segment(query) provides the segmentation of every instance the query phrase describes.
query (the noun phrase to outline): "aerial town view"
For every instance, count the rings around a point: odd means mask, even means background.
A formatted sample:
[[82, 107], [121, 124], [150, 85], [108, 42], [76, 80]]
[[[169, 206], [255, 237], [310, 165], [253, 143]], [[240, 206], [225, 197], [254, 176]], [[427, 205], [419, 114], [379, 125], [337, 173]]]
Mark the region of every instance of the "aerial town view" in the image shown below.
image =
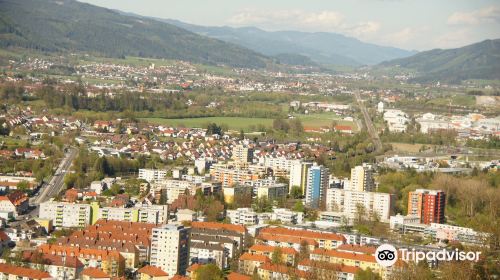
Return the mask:
[[500, 279], [500, 2], [496, 0], [329, 0], [253, 0], [0, 0], [0, 280], [62, 279], [105, 280], [131, 279], [144, 280], [493, 280]]

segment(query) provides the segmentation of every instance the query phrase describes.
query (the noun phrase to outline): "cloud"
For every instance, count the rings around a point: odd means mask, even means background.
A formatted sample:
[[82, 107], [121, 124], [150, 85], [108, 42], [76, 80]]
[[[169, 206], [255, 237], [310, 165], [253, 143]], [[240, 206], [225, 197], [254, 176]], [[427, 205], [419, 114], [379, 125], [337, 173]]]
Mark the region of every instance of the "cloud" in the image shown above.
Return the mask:
[[362, 37], [362, 36], [375, 33], [380, 29], [381, 25], [379, 22], [372, 21], [368, 21], [366, 22], [361, 22], [357, 24], [351, 28], [350, 33], [354, 35], [354, 36], [358, 36]]
[[229, 18], [228, 23], [241, 26], [246, 25], [256, 25], [265, 26], [272, 29], [278, 29], [283, 27], [288, 28], [290, 27], [311, 30], [319, 30], [324, 31], [334, 29], [340, 26], [344, 20], [344, 16], [340, 13], [336, 11], [306, 12], [301, 10], [287, 10], [269, 11], [245, 10], [238, 13]]
[[354, 23], [347, 23], [346, 18], [342, 13], [332, 10], [328, 10], [316, 12], [310, 12], [302, 10], [281, 10], [273, 11], [253, 10], [247, 9], [232, 16], [227, 21], [230, 25], [243, 26], [247, 26], [251, 25], [260, 27], [269, 30], [297, 30], [317, 32], [335, 32], [357, 37], [362, 39], [367, 38], [378, 32], [381, 27], [381, 23], [376, 21], [365, 21]]
[[500, 22], [500, 6], [491, 6], [487, 7], [478, 10], [467, 12], [456, 12], [449, 16], [446, 22], [451, 25], [474, 25], [479, 24], [485, 22]]

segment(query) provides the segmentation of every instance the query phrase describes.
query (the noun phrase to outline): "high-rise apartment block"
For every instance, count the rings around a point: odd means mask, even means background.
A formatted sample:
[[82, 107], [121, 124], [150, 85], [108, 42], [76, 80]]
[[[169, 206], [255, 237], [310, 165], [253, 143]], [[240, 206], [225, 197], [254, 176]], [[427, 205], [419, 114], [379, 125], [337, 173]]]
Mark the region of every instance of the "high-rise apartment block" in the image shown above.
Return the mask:
[[315, 164], [308, 170], [306, 190], [306, 204], [314, 208], [320, 207], [325, 198], [328, 185], [329, 181], [329, 169], [321, 165], [317, 165]]
[[289, 191], [291, 191], [294, 186], [297, 186], [301, 188], [302, 192], [302, 194], [305, 194], [305, 191], [307, 183], [307, 177], [309, 168], [312, 167], [313, 164], [309, 162], [302, 162], [297, 160], [291, 165], [290, 172]]
[[152, 266], [158, 267], [172, 276], [177, 274], [184, 275], [189, 264], [189, 229], [181, 225], [167, 224], [153, 229], [151, 240], [151, 253], [150, 262]]
[[373, 167], [369, 164], [363, 163], [363, 165], [355, 167], [351, 169], [351, 178], [349, 186], [349, 190], [356, 191], [363, 191], [370, 192], [375, 191], [375, 185], [373, 177]]
[[440, 190], [434, 190], [418, 189], [409, 193], [408, 200], [408, 216], [416, 216], [420, 218], [420, 222], [425, 224], [436, 223], [444, 223], [445, 218], [444, 213], [445, 212], [446, 196], [444, 192]]

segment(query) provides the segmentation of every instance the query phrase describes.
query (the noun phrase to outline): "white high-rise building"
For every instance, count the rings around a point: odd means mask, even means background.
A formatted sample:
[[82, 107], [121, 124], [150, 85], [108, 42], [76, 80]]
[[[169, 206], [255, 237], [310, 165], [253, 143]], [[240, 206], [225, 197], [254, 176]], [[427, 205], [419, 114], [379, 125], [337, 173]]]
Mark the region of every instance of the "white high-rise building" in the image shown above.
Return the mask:
[[326, 193], [326, 205], [327, 211], [341, 212], [346, 217], [351, 220], [356, 218], [356, 217], [361, 206], [367, 218], [371, 218], [375, 214], [384, 222], [389, 221], [390, 217], [392, 214], [395, 201], [395, 197], [393, 194], [373, 192], [354, 191], [335, 188], [329, 188]]
[[167, 176], [167, 172], [166, 170], [156, 169], [139, 169], [139, 174], [138, 178], [141, 179], [143, 179], [149, 182], [152, 182], [162, 180]]
[[54, 227], [61, 228], [84, 227], [91, 224], [92, 213], [90, 204], [81, 204], [62, 202], [51, 201], [47, 201], [40, 204], [39, 218], [44, 219], [49, 219], [53, 221]]
[[189, 262], [189, 229], [181, 225], [167, 224], [153, 229], [151, 240], [151, 251], [150, 264], [160, 268], [171, 276], [178, 274], [185, 275]]
[[375, 191], [375, 185], [373, 177], [373, 167], [369, 164], [363, 163], [363, 165], [355, 167], [351, 169], [351, 178], [349, 186], [349, 190], [356, 191], [366, 191], [368, 192]]

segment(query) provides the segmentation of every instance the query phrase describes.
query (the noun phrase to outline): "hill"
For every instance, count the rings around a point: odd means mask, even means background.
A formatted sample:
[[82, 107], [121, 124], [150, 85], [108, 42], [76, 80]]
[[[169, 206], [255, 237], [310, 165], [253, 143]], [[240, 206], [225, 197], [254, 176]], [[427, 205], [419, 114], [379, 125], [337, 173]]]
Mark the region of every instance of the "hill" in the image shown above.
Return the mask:
[[112, 10], [70, 0], [0, 0], [0, 48], [19, 47], [49, 52], [56, 51], [84, 51], [113, 57], [130, 56], [176, 59], [206, 64], [223, 64], [238, 67], [246, 67], [257, 68], [264, 67], [269, 60], [263, 55], [242, 47], [215, 39], [202, 36], [170, 24], [147, 18], [139, 18], [122, 14]]
[[231, 28], [233, 27], [210, 27], [194, 25], [181, 22], [176, 20], [162, 19], [156, 19], [172, 24], [199, 34], [239, 45], [269, 56], [275, 56], [283, 53], [300, 55], [308, 57], [315, 62], [319, 64], [347, 65], [351, 66], [368, 65], [373, 65], [388, 60], [405, 57], [415, 54], [417, 52], [390, 47], [379, 46], [374, 44], [365, 43], [357, 39], [334, 33], [320, 32], [313, 33], [309, 32], [287, 31], [283, 31], [269, 32], [253, 27]]
[[408, 58], [398, 59], [382, 63], [377, 67], [399, 67], [405, 69], [417, 71], [417, 75], [414, 81], [424, 82], [439, 81], [457, 83], [464, 80], [471, 79], [492, 79], [500, 80], [500, 39], [494, 40], [487, 40], [460, 48], [450, 49], [438, 49], [422, 52]]

